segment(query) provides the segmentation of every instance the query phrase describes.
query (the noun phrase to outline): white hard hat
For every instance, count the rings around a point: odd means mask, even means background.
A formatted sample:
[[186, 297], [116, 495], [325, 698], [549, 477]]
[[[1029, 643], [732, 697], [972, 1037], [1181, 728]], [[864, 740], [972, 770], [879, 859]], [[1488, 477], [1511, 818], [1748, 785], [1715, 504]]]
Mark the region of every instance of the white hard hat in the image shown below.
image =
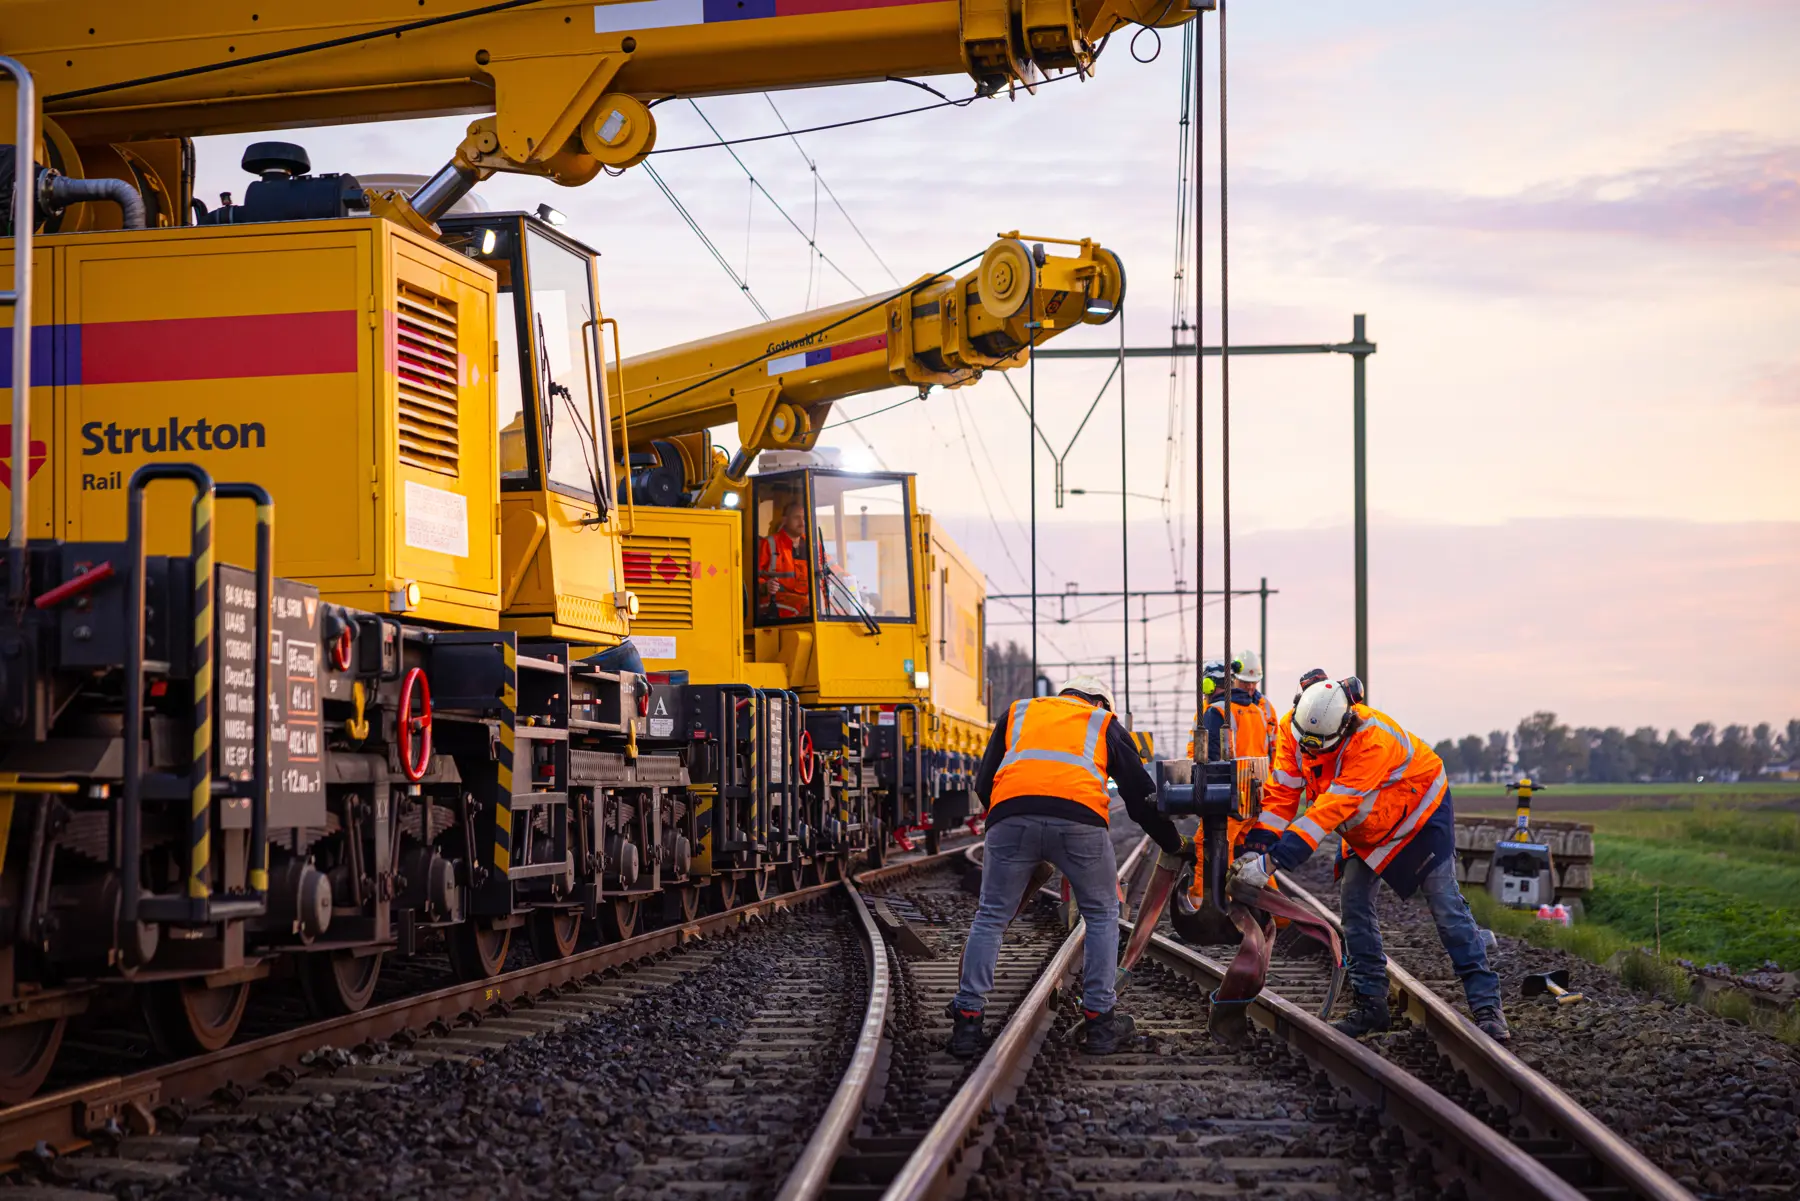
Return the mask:
[[1303, 691], [1295, 707], [1292, 727], [1301, 751], [1316, 754], [1336, 748], [1350, 727], [1354, 717], [1350, 701], [1339, 682], [1327, 680], [1312, 684]]
[[1234, 659], [1234, 674], [1236, 678], [1251, 684], [1260, 684], [1263, 678], [1262, 665], [1259, 654], [1253, 650], [1246, 650], [1239, 653]]
[[1114, 701], [1111, 689], [1105, 682], [1095, 676], [1086, 675], [1073, 678], [1065, 683], [1058, 694], [1074, 692], [1101, 704], [1110, 711], [1115, 710]]

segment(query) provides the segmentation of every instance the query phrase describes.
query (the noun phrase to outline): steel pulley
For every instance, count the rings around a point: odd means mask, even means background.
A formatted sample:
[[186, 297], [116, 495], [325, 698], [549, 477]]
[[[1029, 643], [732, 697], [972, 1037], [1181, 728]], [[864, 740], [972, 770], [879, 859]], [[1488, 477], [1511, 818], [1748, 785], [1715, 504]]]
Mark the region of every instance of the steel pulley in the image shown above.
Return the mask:
[[1026, 306], [1036, 283], [1036, 269], [1031, 250], [1019, 239], [1002, 239], [991, 244], [982, 259], [977, 276], [977, 290], [982, 305], [996, 318], [1009, 318], [1021, 312]]

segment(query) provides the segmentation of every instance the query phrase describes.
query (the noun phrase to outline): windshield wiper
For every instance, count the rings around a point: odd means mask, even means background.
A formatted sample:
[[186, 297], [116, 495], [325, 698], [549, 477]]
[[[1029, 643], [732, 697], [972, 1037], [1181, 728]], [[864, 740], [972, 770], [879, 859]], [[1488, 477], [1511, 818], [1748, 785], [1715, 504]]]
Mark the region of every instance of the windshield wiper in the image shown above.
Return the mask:
[[568, 387], [556, 381], [551, 372], [544, 335], [543, 315], [536, 312], [539, 370], [546, 398], [543, 414], [545, 433], [544, 455], [547, 471], [550, 465], [552, 444], [551, 432], [554, 425], [554, 405], [549, 398], [560, 397], [574, 423], [576, 429], [588, 435], [586, 442], [581, 445], [582, 460], [590, 480], [595, 503], [601, 515], [584, 520], [583, 524], [594, 524], [603, 521], [607, 506], [599, 473], [589, 446], [594, 440], [592, 431], [574, 403], [572, 392]]
[[820, 568], [829, 585], [833, 585], [855, 610], [869, 633], [878, 636], [880, 632], [880, 624], [868, 611], [854, 592], [831, 568], [828, 561], [821, 556]]

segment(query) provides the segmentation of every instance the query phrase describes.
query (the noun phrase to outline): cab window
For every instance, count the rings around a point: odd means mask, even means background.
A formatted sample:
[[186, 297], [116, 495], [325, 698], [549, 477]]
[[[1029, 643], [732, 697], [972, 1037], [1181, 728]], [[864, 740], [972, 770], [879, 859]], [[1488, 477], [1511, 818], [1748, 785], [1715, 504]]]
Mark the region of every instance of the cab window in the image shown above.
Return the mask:
[[812, 620], [812, 579], [815, 565], [804, 474], [756, 479], [752, 512], [753, 614], [756, 625]]
[[[502, 487], [508, 491], [548, 488], [595, 503], [603, 516], [610, 506], [608, 428], [595, 429], [605, 371], [589, 260], [513, 216], [484, 220], [466, 218], [443, 221], [447, 243], [496, 270], [495, 326], [499, 368], [496, 374], [496, 413]], [[547, 482], [540, 477], [539, 462], [547, 466]], [[528, 288], [531, 302], [521, 303]]]
[[813, 478], [813, 509], [818, 549], [818, 602], [822, 618], [829, 620], [909, 622], [913, 617], [913, 594], [909, 551], [910, 521], [904, 480], [887, 477], [848, 476], [819, 473]]
[[611, 464], [595, 432], [595, 414], [600, 411], [599, 388], [604, 374], [589, 260], [527, 226], [527, 265], [532, 303], [527, 334], [535, 346], [532, 367], [541, 413], [541, 427], [548, 432], [546, 455], [549, 484], [558, 491], [597, 501], [604, 511], [609, 493], [603, 477]]

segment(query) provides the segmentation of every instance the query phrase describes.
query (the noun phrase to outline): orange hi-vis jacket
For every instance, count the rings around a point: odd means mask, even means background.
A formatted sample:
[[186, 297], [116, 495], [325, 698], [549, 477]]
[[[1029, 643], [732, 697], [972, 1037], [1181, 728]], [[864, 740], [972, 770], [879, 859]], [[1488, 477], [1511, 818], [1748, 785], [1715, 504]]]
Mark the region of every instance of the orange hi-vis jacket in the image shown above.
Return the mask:
[[[1232, 702], [1231, 718], [1235, 732], [1232, 755], [1237, 759], [1272, 758], [1276, 720], [1273, 707], [1266, 696], [1258, 695], [1254, 703]], [[1238, 848], [1251, 828], [1262, 828], [1273, 838], [1284, 830], [1296, 811], [1293, 803], [1272, 811], [1269, 806], [1270, 799], [1265, 786], [1262, 810], [1267, 819], [1231, 819], [1227, 825], [1228, 846]], [[1188, 758], [1194, 758], [1202, 723], [1197, 719], [1188, 750]], [[1225, 716], [1223, 700], [1213, 702], [1208, 711]]]
[[804, 539], [797, 539], [783, 528], [760, 540], [757, 571], [759, 581], [780, 617], [800, 616], [807, 611], [810, 586], [808, 564], [804, 549]]
[[1272, 856], [1280, 867], [1289, 868], [1303, 862], [1328, 834], [1337, 830], [1346, 849], [1379, 873], [1424, 829], [1446, 794], [1449, 784], [1441, 759], [1425, 742], [1403, 729], [1392, 717], [1364, 705], [1355, 705], [1358, 726], [1337, 748], [1318, 756], [1301, 754], [1288, 718], [1280, 725], [1264, 806], [1278, 805], [1292, 810], [1304, 795], [1311, 807], [1291, 820]]
[[[1275, 708], [1265, 695], [1259, 695], [1253, 706], [1233, 701], [1237, 735], [1235, 744], [1237, 758], [1273, 755], [1274, 730], [1277, 723]], [[1198, 744], [1200, 719], [1197, 715], [1191, 731], [1186, 753], [1186, 758], [1195, 759], [1195, 749]], [[1255, 728], [1262, 732], [1261, 749], [1245, 749], [1258, 745], [1255, 735], [1246, 736], [1245, 729], [1254, 723], [1245, 720], [1256, 714]], [[1223, 701], [1214, 701], [1209, 710], [1222, 710]]]
[[1006, 716], [1006, 750], [994, 778], [989, 809], [1017, 796], [1053, 796], [1073, 800], [1107, 819], [1110, 807], [1106, 738], [1107, 723], [1114, 717], [1107, 709], [1069, 697], [1056, 696], [1014, 701]]

